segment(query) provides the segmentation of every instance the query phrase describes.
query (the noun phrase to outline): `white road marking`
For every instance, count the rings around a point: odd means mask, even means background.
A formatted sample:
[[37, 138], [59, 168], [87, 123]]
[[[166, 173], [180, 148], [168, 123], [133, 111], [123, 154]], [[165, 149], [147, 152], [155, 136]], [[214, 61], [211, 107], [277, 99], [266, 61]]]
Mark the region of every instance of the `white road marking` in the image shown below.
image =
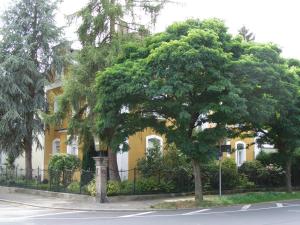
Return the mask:
[[156, 212], [154, 211], [148, 211], [150, 212], [145, 212], [141, 213], [133, 214], [122, 216], [119, 217], [121, 218], [127, 218], [139, 216], [150, 214]]
[[247, 210], [251, 207], [250, 203], [249, 205], [244, 205], [241, 209], [241, 211], [246, 211]]
[[202, 210], [193, 211], [188, 213], [180, 214], [183, 215], [192, 215], [207, 211], [212, 210], [210, 209], [200, 209]]
[[283, 204], [281, 203], [276, 203], [276, 206], [279, 208], [283, 207]]

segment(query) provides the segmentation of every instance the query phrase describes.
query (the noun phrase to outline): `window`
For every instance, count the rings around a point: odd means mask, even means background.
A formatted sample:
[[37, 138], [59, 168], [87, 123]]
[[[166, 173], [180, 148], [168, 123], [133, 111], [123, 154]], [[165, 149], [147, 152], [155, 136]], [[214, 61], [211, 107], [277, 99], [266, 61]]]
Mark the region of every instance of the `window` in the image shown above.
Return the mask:
[[52, 153], [53, 155], [61, 153], [60, 152], [60, 139], [55, 139], [54, 141], [53, 139], [52, 146]]
[[163, 147], [163, 140], [160, 136], [154, 135], [149, 135], [151, 136], [147, 136], [146, 139], [146, 149], [148, 149], [155, 148], [153, 147], [159, 146], [162, 151]]
[[60, 67], [62, 68], [56, 70], [55, 80], [61, 80], [63, 78], [64, 74], [64, 67]]
[[[76, 155], [78, 155], [78, 139], [79, 138], [75, 137], [68, 143], [67, 148], [67, 154]], [[69, 136], [68, 139], [69, 141]]]
[[236, 145], [236, 162], [237, 166], [241, 166], [246, 160], [246, 144], [243, 142], [237, 142]]
[[57, 95], [54, 99], [53, 108], [54, 113], [58, 112], [58, 97]]

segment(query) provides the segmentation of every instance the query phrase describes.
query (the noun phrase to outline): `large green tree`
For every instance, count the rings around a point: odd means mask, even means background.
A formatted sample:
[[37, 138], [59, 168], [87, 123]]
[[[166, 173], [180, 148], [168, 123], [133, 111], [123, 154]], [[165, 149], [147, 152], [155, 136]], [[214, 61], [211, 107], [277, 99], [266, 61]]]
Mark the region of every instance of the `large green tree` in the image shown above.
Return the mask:
[[296, 60], [286, 60], [280, 56], [281, 51], [277, 46], [269, 44], [264, 45], [260, 44], [248, 43], [245, 47], [244, 57], [236, 66], [235, 72], [240, 78], [237, 83], [242, 87], [244, 96], [247, 100], [248, 109], [249, 115], [240, 124], [243, 131], [253, 131], [252, 134], [256, 136], [258, 144], [273, 144], [286, 164], [285, 166], [286, 182], [286, 188], [289, 193], [292, 189], [291, 174], [291, 167], [292, 161], [300, 146], [300, 127], [299, 82], [299, 62]]
[[0, 149], [17, 154], [25, 153], [26, 178], [32, 178], [32, 146], [34, 142], [39, 145], [38, 135], [43, 133], [43, 124], [40, 118], [40, 112], [45, 109], [45, 96], [44, 89], [50, 69], [57, 56], [54, 46], [60, 44], [61, 40], [61, 29], [56, 27], [54, 19], [57, 6], [57, 1], [34, 0], [16, 0], [9, 9], [5, 11], [2, 20], [3, 25], [0, 29], [0, 110]]
[[[194, 169], [195, 189], [195, 196], [200, 202], [203, 198], [200, 165], [214, 155], [217, 146], [229, 133], [228, 125], [237, 123], [243, 115], [247, 113], [245, 102], [240, 96], [240, 89], [235, 87], [233, 83], [232, 65], [239, 57], [238, 53], [241, 46], [241, 39], [235, 39], [231, 37], [222, 21], [215, 19], [201, 21], [192, 19], [182, 23], [176, 23], [167, 28], [166, 32], [158, 34], [146, 39], [145, 43], [139, 46], [136, 44], [128, 45], [119, 61], [120, 63], [99, 74], [97, 81], [98, 103], [97, 111], [99, 115], [98, 125], [101, 129], [115, 123], [118, 128], [115, 135], [119, 141], [129, 135], [148, 126], [152, 127], [157, 131], [166, 135], [168, 141], [177, 145], [191, 160]], [[125, 106], [130, 109], [125, 112], [120, 110]]]
[[[51, 119], [58, 122], [69, 114], [65, 112], [72, 110], [74, 115], [69, 119], [68, 133], [75, 135], [80, 135], [82, 141], [90, 144], [84, 143], [85, 146], [91, 146], [83, 150], [87, 152], [94, 148], [93, 134], [95, 134], [95, 115], [93, 111], [95, 104], [95, 93], [93, 87], [97, 71], [102, 71], [106, 68], [114, 64], [121, 50], [121, 45], [129, 40], [134, 40], [139, 43], [143, 37], [149, 34], [149, 30], [155, 23], [158, 15], [163, 6], [169, 1], [165, 0], [128, 0], [124, 1], [116, 0], [90, 0], [85, 7], [69, 17], [72, 19], [79, 17], [82, 21], [77, 31], [82, 48], [75, 53], [74, 61], [77, 62], [72, 65], [64, 84], [64, 92], [60, 100], [60, 111]], [[119, 179], [116, 155], [117, 148], [108, 148], [109, 157], [110, 179]], [[112, 127], [100, 135], [102, 141], [108, 146], [113, 146], [109, 143], [111, 140], [110, 135], [114, 132]], [[86, 156], [91, 156], [95, 153], [87, 153]], [[143, 20], [140, 20], [141, 15], [143, 16]]]

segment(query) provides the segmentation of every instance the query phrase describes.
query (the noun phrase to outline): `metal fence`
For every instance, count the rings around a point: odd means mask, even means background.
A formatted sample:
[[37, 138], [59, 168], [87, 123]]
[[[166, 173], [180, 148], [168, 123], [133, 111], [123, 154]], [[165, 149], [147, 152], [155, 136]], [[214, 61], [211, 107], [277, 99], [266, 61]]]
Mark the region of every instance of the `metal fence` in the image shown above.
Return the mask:
[[73, 171], [69, 170], [62, 171], [46, 170], [38, 168], [36, 169], [32, 169], [32, 178], [26, 178], [26, 173], [25, 169], [16, 167], [12, 168], [4, 165], [0, 165], [0, 185], [5, 186], [20, 187], [33, 189], [44, 190], [59, 192], [73, 193], [84, 194], [88, 194], [86, 189], [86, 185], [94, 178], [94, 171], [76, 170]]
[[[183, 169], [172, 170], [164, 169], [157, 169], [156, 171], [152, 171], [148, 173], [137, 168], [129, 170], [124, 170], [118, 171], [119, 176], [124, 180], [119, 182], [112, 181], [108, 176], [108, 195], [119, 195], [142, 194], [148, 194], [169, 193], [192, 192], [194, 189], [194, 184], [193, 177], [190, 173]], [[112, 174], [116, 174], [116, 172], [112, 170], [109, 170], [108, 175]]]

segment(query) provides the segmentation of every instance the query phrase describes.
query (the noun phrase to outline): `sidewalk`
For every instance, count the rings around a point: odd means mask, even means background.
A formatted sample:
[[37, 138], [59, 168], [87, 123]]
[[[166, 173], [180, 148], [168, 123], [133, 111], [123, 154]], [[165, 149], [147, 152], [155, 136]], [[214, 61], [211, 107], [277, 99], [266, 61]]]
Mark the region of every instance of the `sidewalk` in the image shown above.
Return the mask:
[[97, 202], [92, 200], [78, 201], [70, 199], [65, 199], [54, 197], [48, 197], [36, 195], [20, 193], [0, 193], [0, 202], [6, 202], [26, 205], [36, 207], [70, 210], [89, 211], [135, 211], [154, 210], [150, 206], [158, 203], [164, 201], [170, 200], [175, 198], [158, 199], [154, 200], [132, 201], [127, 201], [108, 203], [101, 204]]

